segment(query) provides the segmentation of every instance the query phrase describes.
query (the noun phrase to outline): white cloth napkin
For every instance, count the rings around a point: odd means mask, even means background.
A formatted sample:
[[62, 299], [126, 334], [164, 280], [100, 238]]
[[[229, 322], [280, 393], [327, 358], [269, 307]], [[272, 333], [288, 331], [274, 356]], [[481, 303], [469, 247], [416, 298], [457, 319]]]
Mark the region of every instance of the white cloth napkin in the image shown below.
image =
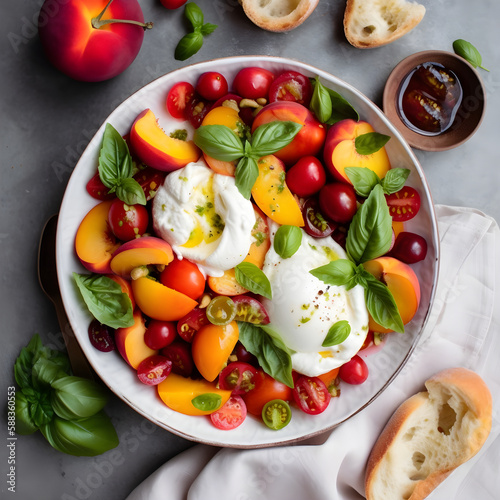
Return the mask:
[[198, 444], [163, 465], [132, 492], [126, 500], [157, 500], [161, 498], [197, 500], [269, 500], [278, 498], [320, 500], [358, 500], [364, 498], [364, 476], [366, 461], [375, 441], [389, 417], [400, 403], [416, 392], [424, 389], [423, 381], [442, 369], [455, 366], [463, 366], [478, 372], [490, 387], [494, 402], [493, 428], [487, 441], [478, 455], [460, 467], [429, 496], [429, 500], [491, 500], [500, 498], [500, 369], [500, 274], [499, 227], [493, 219], [474, 209], [436, 206], [441, 244], [440, 274], [434, 305], [424, 334], [408, 363], [387, 390], [366, 409], [332, 431], [323, 444], [299, 444], [292, 446], [251, 450], [221, 449]]

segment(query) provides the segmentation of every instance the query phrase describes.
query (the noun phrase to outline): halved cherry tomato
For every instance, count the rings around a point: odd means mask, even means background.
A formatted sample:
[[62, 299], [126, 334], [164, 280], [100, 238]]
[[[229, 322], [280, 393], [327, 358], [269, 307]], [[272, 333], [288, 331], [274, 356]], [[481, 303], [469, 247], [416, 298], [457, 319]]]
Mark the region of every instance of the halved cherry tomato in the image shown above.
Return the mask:
[[305, 232], [311, 236], [317, 238], [321, 238], [329, 236], [333, 233], [337, 225], [323, 216], [319, 208], [319, 204], [316, 198], [309, 198], [302, 207], [303, 218], [305, 223], [304, 228]]
[[355, 355], [351, 360], [340, 367], [339, 375], [341, 379], [345, 382], [353, 385], [357, 385], [361, 384], [366, 381], [369, 373], [368, 368], [365, 362], [362, 358], [357, 355]]
[[111, 200], [117, 197], [115, 193], [109, 193], [110, 189], [103, 184], [100, 178], [99, 171], [88, 181], [86, 188], [87, 192], [94, 198], [98, 200], [105, 201]]
[[186, 259], [180, 260], [174, 257], [174, 260], [167, 265], [160, 275], [160, 280], [163, 285], [185, 294], [195, 300], [199, 298], [205, 289], [205, 278], [196, 264]]
[[197, 81], [195, 89], [200, 96], [210, 101], [215, 101], [228, 93], [228, 84], [226, 78], [220, 73], [211, 71], [209, 72], [205, 72], [200, 75]]
[[299, 197], [308, 197], [320, 191], [321, 188], [325, 185], [326, 179], [326, 175], [325, 170], [321, 162], [315, 156], [304, 156], [286, 172], [286, 182], [290, 190]]
[[166, 379], [172, 368], [172, 361], [161, 355], [154, 355], [147, 358], [140, 363], [137, 368], [137, 376], [141, 382], [147, 385], [157, 385]]
[[258, 376], [256, 386], [253, 390], [243, 395], [243, 398], [247, 406], [248, 412], [255, 416], [261, 416], [264, 405], [268, 402], [275, 399], [280, 399], [286, 401], [290, 401], [292, 398], [292, 389], [283, 383], [276, 380], [262, 371], [263, 370], [258, 370]]
[[420, 196], [417, 190], [409, 186], [404, 186], [402, 189], [395, 193], [385, 196], [390, 213], [393, 219], [393, 221], [402, 222], [412, 219], [418, 212], [420, 208], [421, 202]]
[[232, 362], [225, 367], [221, 372], [219, 376], [219, 388], [226, 390], [231, 390], [233, 395], [239, 395], [247, 393], [250, 391], [255, 389], [256, 385], [260, 379], [257, 374], [257, 369], [253, 366], [247, 363], [241, 362]]
[[195, 92], [186, 105], [184, 114], [185, 118], [189, 121], [194, 128], [198, 128], [201, 124], [204, 118], [210, 110], [212, 108], [213, 102], [207, 100], [203, 98], [196, 93]]
[[187, 82], [177, 82], [170, 90], [167, 95], [166, 102], [166, 108], [172, 117], [178, 119], [185, 119], [186, 115], [186, 107], [194, 95], [194, 89], [193, 85]]
[[199, 307], [195, 307], [192, 311], [182, 318], [177, 322], [177, 332], [181, 338], [187, 342], [192, 342], [193, 337], [198, 330], [203, 326], [209, 323], [206, 314], [205, 309], [200, 309]]
[[153, 320], [152, 318], [147, 325], [147, 329], [144, 335], [144, 340], [147, 346], [155, 350], [161, 349], [172, 343], [177, 337], [176, 324], [171, 321]]
[[290, 422], [292, 415], [291, 409], [287, 402], [279, 399], [275, 399], [265, 404], [262, 411], [262, 420], [268, 427], [274, 430], [279, 430], [285, 427]]
[[247, 413], [247, 409], [244, 400], [239, 396], [232, 394], [226, 403], [218, 410], [210, 414], [210, 418], [214, 426], [222, 430], [230, 430], [235, 428], [242, 424], [246, 417]]
[[110, 206], [108, 214], [108, 220], [110, 228], [115, 236], [122, 241], [129, 241], [143, 235], [147, 230], [149, 222], [149, 215], [147, 209], [142, 205], [128, 205], [117, 198]]
[[268, 324], [270, 321], [268, 313], [261, 302], [254, 298], [247, 295], [240, 295], [232, 297], [233, 302], [236, 308], [236, 315], [234, 319], [237, 321], [241, 321], [256, 324]]
[[98, 320], [94, 319], [90, 323], [88, 330], [89, 338], [91, 345], [101, 352], [108, 352], [112, 351], [116, 349], [114, 338], [114, 330], [106, 325], [101, 324]]
[[220, 295], [213, 298], [208, 305], [206, 309], [206, 315], [209, 322], [215, 325], [225, 326], [233, 321], [236, 315], [236, 307], [231, 297]]
[[282, 101], [290, 101], [297, 102], [306, 106], [309, 106], [313, 91], [310, 80], [304, 75], [295, 71], [285, 71], [278, 76], [271, 84], [269, 90], [269, 102]]
[[147, 201], [150, 201], [154, 196], [159, 187], [162, 185], [166, 176], [166, 172], [159, 171], [150, 167], [140, 167], [140, 170], [134, 175], [134, 179], [139, 183], [143, 190], [145, 194]]
[[159, 353], [172, 361], [172, 372], [185, 377], [189, 377], [192, 373], [194, 368], [194, 364], [191, 353], [191, 348], [190, 344], [182, 340], [176, 340], [161, 350]]
[[236, 357], [237, 361], [246, 363], [256, 367], [260, 366], [259, 365], [257, 358], [252, 354], [248, 351], [246, 349], [241, 342], [238, 341], [231, 355]]
[[309, 414], [319, 414], [326, 410], [331, 399], [331, 396], [324, 382], [317, 377], [301, 376], [295, 381], [293, 392], [294, 400], [301, 410]]
[[264, 97], [267, 98], [270, 86], [274, 79], [274, 75], [271, 71], [257, 67], [247, 67], [240, 70], [234, 79], [233, 84], [235, 92], [245, 98], [255, 99]]

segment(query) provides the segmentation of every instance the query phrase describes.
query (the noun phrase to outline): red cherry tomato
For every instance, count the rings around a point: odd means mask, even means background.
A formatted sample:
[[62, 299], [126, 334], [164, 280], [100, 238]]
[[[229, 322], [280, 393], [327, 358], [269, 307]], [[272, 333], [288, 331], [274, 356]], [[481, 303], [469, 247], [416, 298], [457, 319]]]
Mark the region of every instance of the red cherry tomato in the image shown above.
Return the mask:
[[177, 338], [177, 332], [175, 323], [170, 321], [155, 320], [153, 319], [148, 322], [146, 333], [144, 335], [144, 340], [147, 346], [154, 350], [158, 350], [163, 348], [172, 343]]
[[326, 185], [320, 190], [319, 197], [319, 205], [322, 212], [330, 219], [335, 222], [342, 223], [347, 223], [351, 221], [357, 210], [357, 202], [355, 190], [351, 185], [345, 183], [335, 182]]
[[106, 325], [101, 324], [98, 320], [95, 319], [91, 321], [88, 330], [89, 338], [91, 345], [101, 352], [109, 352], [115, 350], [116, 347], [114, 339], [114, 330]]
[[304, 156], [286, 172], [286, 184], [293, 193], [300, 197], [309, 197], [316, 193], [325, 185], [326, 179], [325, 169], [319, 160], [313, 156]]
[[407, 264], [412, 264], [425, 259], [427, 252], [427, 241], [420, 235], [414, 233], [402, 231], [404, 232], [399, 233], [396, 239], [393, 247], [390, 253], [390, 255]]
[[137, 368], [137, 376], [141, 382], [147, 385], [157, 385], [167, 378], [172, 368], [172, 362], [164, 356], [158, 355], [154, 355], [147, 358], [140, 363]]
[[177, 332], [181, 338], [187, 342], [191, 342], [195, 334], [202, 326], [207, 325], [209, 321], [206, 315], [205, 309], [201, 309], [196, 307], [177, 322]]
[[320, 238], [330, 236], [334, 231], [337, 225], [324, 217], [319, 208], [318, 201], [314, 198], [309, 198], [302, 207], [302, 213], [305, 224], [304, 229], [308, 235], [316, 238]]
[[190, 344], [182, 340], [177, 339], [173, 342], [161, 350], [160, 354], [172, 361], [172, 372], [185, 377], [189, 377], [192, 373], [194, 368], [194, 364], [191, 353], [191, 348]]
[[256, 67], [248, 67], [240, 70], [237, 74], [233, 82], [234, 89], [237, 94], [245, 98], [255, 99], [264, 97], [267, 98], [270, 86], [274, 78], [274, 74], [268, 70]]
[[185, 294], [195, 300], [199, 298], [205, 289], [205, 278], [199, 269], [197, 265], [186, 259], [180, 260], [175, 258], [171, 263], [167, 265], [160, 275], [160, 280], [163, 285]]
[[309, 414], [319, 414], [326, 410], [331, 399], [331, 396], [324, 382], [317, 377], [301, 376], [295, 381], [293, 392], [294, 400], [301, 410]]
[[185, 109], [185, 119], [189, 120], [189, 121], [194, 128], [198, 128], [201, 124], [204, 118], [212, 107], [213, 102], [209, 101], [205, 99], [200, 96], [195, 92], [191, 98], [188, 102]]
[[183, 5], [188, 1], [186, 0], [160, 0], [163, 6], [169, 10], [173, 10], [178, 8]]
[[233, 351], [232, 355], [236, 356], [237, 360], [257, 367], [259, 366], [257, 358], [252, 354], [248, 351], [246, 349], [241, 342], [238, 342], [235, 347]]
[[359, 356], [355, 355], [351, 360], [340, 367], [339, 374], [340, 378], [345, 382], [353, 385], [357, 385], [361, 384], [366, 381], [369, 373], [368, 368], [364, 360]]
[[210, 414], [210, 418], [214, 426], [222, 430], [230, 430], [235, 428], [242, 424], [246, 417], [247, 413], [247, 409], [244, 400], [239, 396], [235, 395], [231, 395], [227, 402], [218, 410]]
[[171, 88], [167, 95], [166, 102], [166, 108], [172, 117], [178, 119], [184, 119], [185, 115], [186, 107], [188, 103], [194, 95], [194, 86], [187, 82], [178, 82]]
[[149, 222], [149, 217], [147, 209], [141, 205], [129, 205], [118, 199], [110, 205], [108, 216], [108, 221], [113, 234], [120, 240], [125, 241], [129, 241], [141, 236], [146, 232]]
[[111, 200], [117, 197], [115, 193], [109, 193], [110, 189], [103, 184], [100, 178], [99, 171], [88, 181], [86, 188], [87, 192], [94, 198], [98, 200], [104, 201]]
[[308, 106], [312, 97], [313, 89], [310, 80], [303, 74], [293, 71], [286, 71], [278, 76], [272, 83], [269, 89], [269, 102], [282, 101], [291, 101]]
[[257, 369], [248, 363], [238, 362], [232, 362], [225, 367], [221, 372], [218, 379], [219, 387], [224, 390], [231, 390], [233, 395], [239, 395], [247, 393], [255, 388], [260, 378], [257, 374]]
[[413, 188], [409, 186], [405, 186], [399, 191], [389, 195], [385, 195], [388, 207], [393, 220], [397, 222], [403, 222], [411, 219], [419, 212], [421, 201], [419, 193]]
[[261, 416], [264, 405], [268, 402], [274, 399], [281, 399], [285, 401], [290, 401], [292, 398], [292, 389], [284, 384], [274, 379], [259, 369], [258, 371], [256, 387], [251, 391], [243, 395], [243, 398], [247, 406], [248, 412], [256, 416]]
[[145, 194], [147, 202], [153, 198], [156, 193], [157, 189], [162, 185], [166, 176], [166, 172], [159, 171], [150, 167], [141, 168], [134, 176], [134, 179], [139, 183], [143, 190]]
[[199, 95], [204, 98], [211, 101], [215, 101], [224, 96], [228, 93], [228, 84], [226, 78], [221, 73], [215, 72], [205, 72], [200, 75], [195, 88]]

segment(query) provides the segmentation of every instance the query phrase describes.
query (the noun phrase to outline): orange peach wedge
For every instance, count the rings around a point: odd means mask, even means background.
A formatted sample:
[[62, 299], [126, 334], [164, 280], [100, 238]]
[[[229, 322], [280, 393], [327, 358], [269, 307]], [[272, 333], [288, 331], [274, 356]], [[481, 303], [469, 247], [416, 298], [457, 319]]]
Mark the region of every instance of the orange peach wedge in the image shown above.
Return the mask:
[[362, 121], [357, 122], [351, 119], [346, 119], [338, 122], [331, 127], [328, 132], [325, 143], [324, 152], [324, 160], [325, 164], [333, 176], [339, 181], [351, 183], [345, 172], [345, 167], [365, 167], [373, 171], [382, 179], [391, 167], [387, 153], [384, 147], [374, 153], [367, 155], [360, 154], [356, 151], [355, 144], [356, 137], [375, 131], [369, 123]]
[[146, 236], [125, 242], [116, 250], [111, 260], [110, 265], [112, 272], [127, 279], [130, 278], [132, 270], [138, 267], [152, 264], [163, 265], [168, 265], [173, 259], [173, 252], [171, 246], [165, 241], [160, 238], [152, 236]]
[[147, 346], [144, 340], [144, 335], [146, 331], [145, 320], [140, 310], [136, 309], [134, 312], [134, 323], [132, 326], [125, 328], [120, 328], [115, 331], [115, 342], [118, 350], [126, 362], [135, 369], [136, 369], [143, 360], [158, 353], [158, 351], [152, 349]]
[[92, 272], [105, 274], [111, 272], [110, 263], [113, 254], [120, 244], [113, 235], [108, 223], [108, 212], [112, 201], [106, 201], [100, 203], [90, 210], [81, 222], [76, 234], [75, 243], [75, 249], [78, 257], [85, 268]]
[[[414, 316], [419, 306], [421, 293], [418, 278], [410, 266], [392, 257], [380, 257], [363, 263], [364, 268], [377, 279], [387, 285], [393, 296], [400, 314], [403, 324], [407, 324]], [[370, 315], [369, 322], [369, 329], [381, 333], [387, 333], [391, 331], [376, 323]]]
[[193, 141], [185, 141], [170, 137], [161, 129], [155, 116], [149, 108], [138, 115], [132, 126], [130, 133], [130, 142], [132, 150], [142, 162], [151, 167], [165, 171], [171, 171], [179, 169], [191, 162], [197, 161], [201, 155], [200, 151]]

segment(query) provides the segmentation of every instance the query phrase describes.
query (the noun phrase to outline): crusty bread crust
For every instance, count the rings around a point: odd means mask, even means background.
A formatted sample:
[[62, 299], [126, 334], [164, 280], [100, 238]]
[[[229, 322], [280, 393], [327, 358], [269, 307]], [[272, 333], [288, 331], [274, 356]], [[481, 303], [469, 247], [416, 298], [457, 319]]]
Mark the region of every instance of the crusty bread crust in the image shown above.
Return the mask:
[[317, 6], [319, 0], [239, 0], [247, 17], [255, 24], [261, 28], [269, 31], [278, 32], [282, 32], [291, 30], [297, 27], [307, 19]]
[[404, 401], [390, 418], [375, 444], [368, 459], [365, 478], [366, 500], [421, 500], [427, 497], [453, 470], [476, 454], [483, 445], [491, 429], [492, 415], [492, 403], [490, 391], [479, 375], [462, 367], [441, 371], [426, 382], [427, 392], [421, 392]]
[[347, 0], [344, 18], [344, 32], [349, 43], [358, 48], [376, 48], [395, 41], [418, 25], [425, 15], [425, 7], [417, 3], [404, 0]]

